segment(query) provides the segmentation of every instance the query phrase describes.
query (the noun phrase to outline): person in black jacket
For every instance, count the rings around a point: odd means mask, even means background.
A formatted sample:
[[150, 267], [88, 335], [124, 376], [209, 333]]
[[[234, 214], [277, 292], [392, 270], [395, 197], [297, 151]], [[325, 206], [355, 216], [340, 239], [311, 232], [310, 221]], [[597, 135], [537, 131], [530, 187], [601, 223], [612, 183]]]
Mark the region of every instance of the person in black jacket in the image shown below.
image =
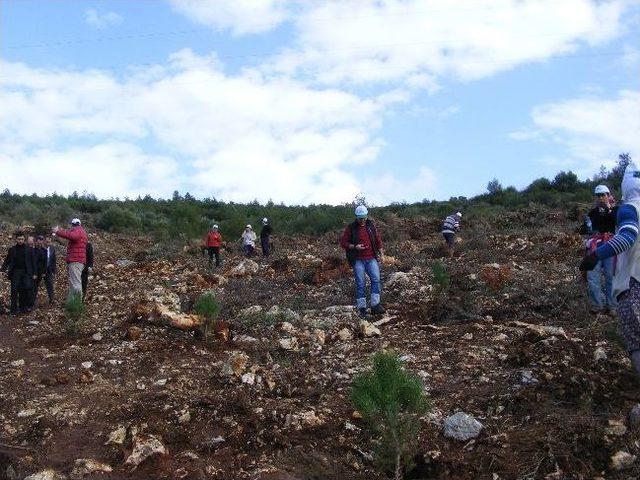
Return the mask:
[[84, 302], [87, 291], [89, 275], [93, 272], [94, 259], [94, 255], [92, 243], [88, 242], [86, 246], [86, 262], [83, 270], [81, 275], [82, 291], [82, 297]]
[[263, 226], [260, 235], [261, 244], [263, 255], [266, 257], [270, 255], [271, 249], [271, 242], [270, 237], [272, 233], [272, 228], [269, 224], [268, 220], [265, 216], [262, 221]]
[[44, 279], [50, 306], [54, 304], [54, 285], [55, 275], [57, 274], [56, 255], [55, 249], [50, 243], [50, 238], [40, 235], [37, 239], [36, 257], [37, 269], [37, 277], [35, 285], [35, 296], [37, 297], [38, 290], [43, 277]]
[[34, 250], [25, 244], [25, 235], [21, 232], [17, 232], [15, 236], [16, 240], [16, 244], [10, 248], [0, 270], [6, 272], [11, 284], [11, 302], [10, 313], [13, 314], [23, 313], [31, 311], [33, 286], [34, 281], [37, 277], [37, 270]]

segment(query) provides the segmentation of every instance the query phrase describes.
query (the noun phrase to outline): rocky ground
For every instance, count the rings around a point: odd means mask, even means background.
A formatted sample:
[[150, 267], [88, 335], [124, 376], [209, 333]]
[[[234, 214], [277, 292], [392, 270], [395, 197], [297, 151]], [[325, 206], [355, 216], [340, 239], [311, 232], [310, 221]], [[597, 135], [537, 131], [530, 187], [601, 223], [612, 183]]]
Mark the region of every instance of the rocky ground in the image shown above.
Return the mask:
[[[589, 315], [583, 286], [576, 274], [581, 239], [562, 214], [535, 215], [521, 210], [492, 223], [467, 219], [457, 257], [442, 261], [451, 284], [435, 275], [431, 265], [442, 256], [436, 219], [387, 219], [381, 226], [389, 257], [383, 270], [384, 300], [389, 314], [360, 323], [351, 306], [353, 282], [333, 233], [319, 238], [278, 238], [273, 258], [248, 262], [229, 248], [222, 269], [211, 271], [196, 248], [170, 255], [149, 238], [93, 233], [96, 261], [85, 318], [77, 334], [68, 333], [62, 308], [43, 305], [31, 314], [17, 317], [0, 316], [0, 478], [21, 479], [99, 478], [106, 479], [387, 479], [372, 460], [373, 440], [348, 400], [352, 378], [368, 366], [371, 355], [381, 349], [396, 349], [409, 369], [421, 377], [432, 407], [423, 418], [418, 453], [406, 479], [526, 479], [639, 478], [639, 453], [640, 387], [618, 338], [613, 317]], [[206, 341], [188, 327], [199, 320], [191, 311], [195, 298], [210, 289], [221, 304], [221, 326]], [[7, 228], [0, 238], [3, 251], [12, 242]], [[58, 278], [58, 298], [64, 295], [66, 277]], [[2, 278], [2, 299], [8, 299], [8, 284]], [[465, 431], [455, 430], [456, 422], [469, 426]]]

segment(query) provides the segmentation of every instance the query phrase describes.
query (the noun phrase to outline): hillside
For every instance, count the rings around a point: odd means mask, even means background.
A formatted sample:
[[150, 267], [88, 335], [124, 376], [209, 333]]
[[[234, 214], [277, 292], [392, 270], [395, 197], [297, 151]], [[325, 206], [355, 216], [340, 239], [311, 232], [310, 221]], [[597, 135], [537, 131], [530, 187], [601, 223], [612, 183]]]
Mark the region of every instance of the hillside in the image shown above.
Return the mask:
[[[380, 223], [389, 261], [383, 269], [383, 299], [389, 314], [377, 320], [380, 335], [365, 336], [352, 308], [353, 280], [336, 241], [337, 228], [319, 236], [277, 236], [275, 255], [268, 260], [248, 264], [230, 244], [221, 270], [210, 272], [196, 248], [169, 254], [150, 237], [92, 231], [97, 270], [90, 284], [86, 318], [77, 335], [66, 333], [63, 309], [43, 307], [20, 318], [0, 316], [0, 423], [0, 478], [19, 478], [48, 469], [71, 478], [134, 479], [387, 479], [372, 460], [373, 441], [349, 401], [349, 388], [355, 375], [368, 367], [371, 354], [384, 348], [400, 352], [407, 368], [420, 375], [433, 407], [421, 420], [419, 452], [407, 478], [488, 479], [636, 478], [640, 473], [638, 465], [619, 473], [612, 468], [611, 457], [620, 451], [638, 454], [640, 435], [626, 422], [630, 411], [640, 399], [640, 386], [615, 332], [615, 318], [589, 315], [584, 290], [576, 272], [581, 242], [565, 212], [524, 208], [488, 218], [470, 215], [464, 219], [459, 252], [453, 260], [442, 259], [439, 217], [401, 218], [389, 212]], [[196, 297], [211, 289], [222, 307], [221, 318], [230, 325], [230, 339], [222, 331], [206, 342], [192, 332], [170, 327], [167, 322], [187, 319]], [[459, 410], [472, 415], [484, 426], [478, 438], [462, 442], [444, 437], [442, 421]], [[144, 442], [159, 452], [136, 466], [135, 454]], [[434, 278], [433, 262], [441, 262], [451, 283]], [[3, 253], [12, 241], [9, 228], [0, 237]], [[64, 296], [66, 275], [59, 275], [57, 297]], [[0, 294], [8, 299], [8, 284], [3, 277]]]

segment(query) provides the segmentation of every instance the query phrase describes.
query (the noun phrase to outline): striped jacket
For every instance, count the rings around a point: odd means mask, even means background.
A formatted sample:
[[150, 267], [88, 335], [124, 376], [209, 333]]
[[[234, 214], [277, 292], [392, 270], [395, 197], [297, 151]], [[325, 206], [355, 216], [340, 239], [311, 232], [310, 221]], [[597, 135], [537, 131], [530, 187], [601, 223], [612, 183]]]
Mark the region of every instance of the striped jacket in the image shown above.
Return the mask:
[[459, 230], [460, 226], [459, 222], [456, 216], [457, 215], [449, 215], [451, 216], [447, 216], [443, 224], [442, 229], [442, 233], [454, 233]]

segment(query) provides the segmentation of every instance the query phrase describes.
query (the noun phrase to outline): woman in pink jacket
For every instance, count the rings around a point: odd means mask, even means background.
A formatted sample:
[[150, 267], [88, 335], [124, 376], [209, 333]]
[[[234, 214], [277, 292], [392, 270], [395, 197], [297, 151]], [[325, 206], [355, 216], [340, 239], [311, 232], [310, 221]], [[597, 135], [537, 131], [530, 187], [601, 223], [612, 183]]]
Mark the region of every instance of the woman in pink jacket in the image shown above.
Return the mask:
[[67, 230], [61, 229], [57, 226], [53, 229], [53, 234], [68, 240], [67, 254], [68, 276], [69, 285], [68, 298], [69, 299], [76, 295], [82, 296], [82, 289], [81, 276], [86, 260], [86, 247], [88, 240], [87, 234], [81, 225], [80, 219], [75, 218], [71, 220], [71, 228]]

